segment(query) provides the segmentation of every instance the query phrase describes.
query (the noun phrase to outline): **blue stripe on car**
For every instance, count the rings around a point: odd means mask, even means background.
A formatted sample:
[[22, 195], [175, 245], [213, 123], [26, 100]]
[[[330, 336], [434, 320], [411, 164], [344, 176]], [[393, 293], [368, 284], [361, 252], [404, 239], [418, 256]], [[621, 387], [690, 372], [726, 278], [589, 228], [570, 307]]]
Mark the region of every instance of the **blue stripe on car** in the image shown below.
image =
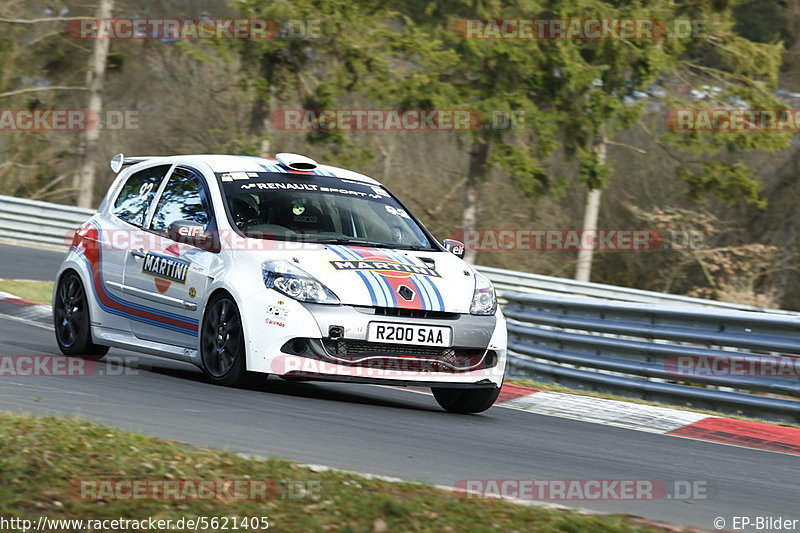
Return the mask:
[[[420, 275], [415, 275], [414, 279], [418, 281], [425, 289], [431, 301], [431, 308], [428, 310], [440, 311], [444, 311], [444, 303], [440, 291], [436, 285], [428, 276]], [[395, 253], [402, 258], [409, 259], [415, 266], [425, 266], [421, 260], [418, 262], [410, 257], [404, 257], [394, 252]]]
[[[185, 316], [160, 310], [134, 303], [116, 296], [106, 291], [106, 293], [114, 302], [142, 311], [177, 320], [181, 320], [194, 325], [199, 324], [199, 320], [190, 318]], [[98, 243], [101, 247], [99, 254], [99, 265], [101, 276], [101, 285], [105, 290], [105, 285], [102, 274], [102, 267], [103, 263], [102, 250], [103, 243], [102, 240]], [[98, 237], [102, 236], [103, 231], [96, 221], [89, 221], [98, 231]], [[88, 258], [85, 257], [80, 250], [75, 249], [83, 258], [88, 264]], [[91, 265], [89, 270], [91, 271]]]
[[[138, 316], [119, 309], [111, 308], [105, 305], [100, 299], [93, 289], [92, 292], [95, 300], [104, 312], [139, 322], [195, 337], [198, 336], [198, 331], [190, 330], [176, 326]], [[170, 315], [174, 318], [190, 323], [200, 323], [185, 316], [174, 315], [138, 305], [119, 298], [107, 291], [101, 275], [101, 287], [109, 298], [118, 303], [154, 314], [161, 316]], [[92, 269], [90, 262], [80, 250], [73, 248], [86, 264], [91, 275]]]
[[[372, 305], [378, 306], [379, 305], [377, 297], [375, 292], [369, 280], [365, 276], [363, 272], [357, 271], [356, 272], [362, 280], [368, 291], [371, 297]], [[342, 252], [337, 245], [328, 245], [327, 247], [333, 252], [340, 257], [345, 260], [350, 258]]]

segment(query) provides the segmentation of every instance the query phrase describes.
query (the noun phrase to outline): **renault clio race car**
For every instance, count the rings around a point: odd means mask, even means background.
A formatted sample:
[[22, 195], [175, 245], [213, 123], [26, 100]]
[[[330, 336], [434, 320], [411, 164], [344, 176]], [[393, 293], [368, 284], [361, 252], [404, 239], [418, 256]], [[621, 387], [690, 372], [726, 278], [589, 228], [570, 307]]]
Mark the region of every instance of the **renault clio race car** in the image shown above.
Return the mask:
[[506, 327], [491, 282], [462, 260], [464, 249], [459, 241], [445, 240], [441, 245], [393, 194], [378, 182], [359, 173], [320, 164], [297, 154], [279, 154], [274, 158], [222, 155], [196, 155], [161, 157], [126, 157], [119, 153], [110, 162], [116, 178], [95, 215], [78, 229], [59, 272], [52, 302], [57, 343], [64, 354], [102, 357], [112, 346], [194, 363], [216, 384], [232, 386], [271, 374], [288, 379], [345, 381], [430, 388], [439, 404], [450, 412], [468, 413], [486, 411], [498, 397], [506, 362]]

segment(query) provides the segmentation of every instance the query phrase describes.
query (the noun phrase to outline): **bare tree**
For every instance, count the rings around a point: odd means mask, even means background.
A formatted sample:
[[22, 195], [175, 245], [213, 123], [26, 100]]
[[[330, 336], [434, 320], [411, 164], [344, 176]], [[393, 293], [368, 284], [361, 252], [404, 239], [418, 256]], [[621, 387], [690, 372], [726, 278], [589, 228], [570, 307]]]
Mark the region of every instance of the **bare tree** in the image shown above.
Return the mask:
[[[100, 122], [92, 123], [91, 119], [96, 118], [99, 122], [103, 107], [102, 96], [110, 39], [96, 38], [93, 44], [93, 48], [86, 76], [86, 84], [89, 91], [89, 95], [87, 108], [90, 120], [86, 120], [86, 128], [83, 134], [80, 152], [80, 167], [76, 176], [75, 184], [79, 191], [77, 203], [79, 207], [93, 207], [94, 192], [96, 177], [96, 170], [94, 164], [94, 157], [100, 133]], [[96, 13], [98, 19], [110, 19], [115, 0], [100, 0]]]
[[[595, 231], [597, 227], [602, 191], [601, 189], [590, 189], [587, 194], [582, 228], [583, 232], [588, 232]], [[579, 281], [586, 282], [590, 281], [593, 256], [593, 248], [581, 246], [578, 253], [578, 257], [576, 269], [575, 279]], [[606, 165], [606, 139], [602, 135], [599, 141], [595, 148], [598, 164], [601, 165]]]

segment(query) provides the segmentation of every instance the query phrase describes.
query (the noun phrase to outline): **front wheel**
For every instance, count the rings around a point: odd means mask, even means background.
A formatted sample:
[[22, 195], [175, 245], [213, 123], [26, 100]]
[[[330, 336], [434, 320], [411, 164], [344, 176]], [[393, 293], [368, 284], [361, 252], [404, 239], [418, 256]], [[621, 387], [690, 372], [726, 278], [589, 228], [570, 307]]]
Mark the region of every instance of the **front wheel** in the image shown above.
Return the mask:
[[245, 384], [252, 375], [246, 371], [245, 350], [245, 342], [241, 318], [236, 304], [230, 296], [225, 295], [213, 298], [209, 303], [202, 324], [200, 349], [201, 353], [202, 367], [207, 377], [214, 383], [225, 386], [240, 386]]
[[97, 360], [103, 359], [110, 347], [95, 344], [92, 339], [88, 300], [82, 281], [77, 273], [70, 271], [60, 278], [54, 300], [53, 312], [55, 335], [60, 350], [64, 355], [73, 356], [90, 356]]
[[440, 388], [432, 388], [432, 392], [436, 400], [442, 408], [449, 412], [465, 414], [482, 412], [490, 408], [498, 398], [500, 391], [500, 387], [488, 388]]

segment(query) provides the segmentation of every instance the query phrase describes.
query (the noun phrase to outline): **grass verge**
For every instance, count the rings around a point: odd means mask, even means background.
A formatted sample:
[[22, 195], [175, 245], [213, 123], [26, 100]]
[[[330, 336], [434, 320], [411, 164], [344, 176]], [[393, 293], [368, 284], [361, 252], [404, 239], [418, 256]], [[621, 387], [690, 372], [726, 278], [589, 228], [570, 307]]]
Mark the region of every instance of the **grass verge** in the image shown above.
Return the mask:
[[[52, 519], [144, 519], [150, 517], [175, 520], [193, 517], [269, 517], [269, 529], [277, 531], [379, 532], [400, 531], [438, 532], [526, 531], [545, 532], [645, 532], [666, 530], [628, 517], [613, 515], [582, 515], [576, 512], [518, 505], [500, 501], [465, 499], [452, 493], [421, 484], [395, 483], [332, 471], [317, 472], [286, 461], [246, 459], [229, 452], [199, 448], [80, 421], [48, 417], [43, 418], [0, 413], [0, 516], [38, 520], [39, 515]], [[281, 497], [268, 501], [119, 501], [113, 500], [87, 501], [71, 496], [68, 487], [77, 480], [99, 479], [183, 480], [266, 479], [277, 481], [281, 487], [318, 487], [313, 494], [306, 493], [303, 499]], [[292, 496], [302, 495], [302, 491], [294, 490]]]
[[6, 292], [29, 301], [41, 304], [50, 305], [51, 301], [54, 282], [50, 281], [20, 280], [0, 279], [0, 292]]

